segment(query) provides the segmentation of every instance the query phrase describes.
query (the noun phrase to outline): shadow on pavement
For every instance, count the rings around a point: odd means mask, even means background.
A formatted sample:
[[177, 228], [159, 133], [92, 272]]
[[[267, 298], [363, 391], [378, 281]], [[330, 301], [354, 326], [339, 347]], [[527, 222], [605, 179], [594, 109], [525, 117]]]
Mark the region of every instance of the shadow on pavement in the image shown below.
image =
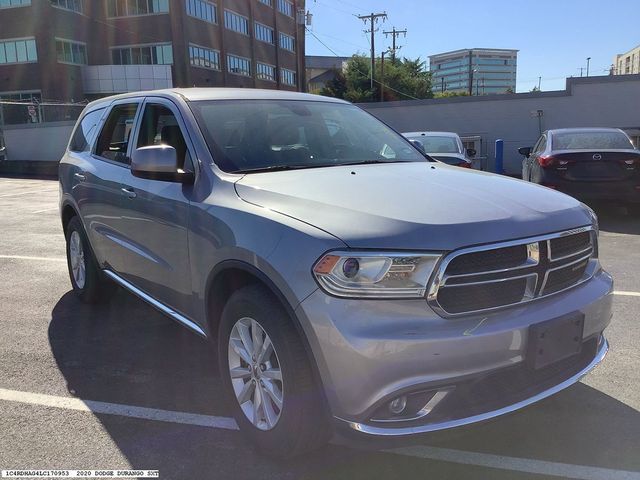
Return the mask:
[[[359, 443], [358, 448], [331, 445], [318, 452], [287, 462], [272, 461], [256, 453], [238, 432], [101, 415], [95, 415], [134, 469], [159, 469], [161, 478], [257, 478], [326, 479], [417, 478], [428, 474], [432, 478], [541, 478], [533, 475], [405, 457], [375, 450], [418, 444], [454, 449], [626, 470], [640, 470], [640, 439], [640, 413], [615, 399], [584, 384], [579, 384], [555, 396], [520, 412], [482, 424], [429, 435], [407, 442]], [[230, 415], [221, 397], [215, 356], [210, 344], [184, 329], [127, 293], [119, 290], [111, 303], [96, 307], [80, 303], [70, 291], [54, 307], [48, 333], [52, 352], [72, 394], [83, 399], [215, 415]]]
[[640, 235], [640, 215], [630, 211], [624, 206], [614, 204], [600, 203], [595, 203], [589, 205], [595, 211], [598, 216], [601, 231], [635, 235]]

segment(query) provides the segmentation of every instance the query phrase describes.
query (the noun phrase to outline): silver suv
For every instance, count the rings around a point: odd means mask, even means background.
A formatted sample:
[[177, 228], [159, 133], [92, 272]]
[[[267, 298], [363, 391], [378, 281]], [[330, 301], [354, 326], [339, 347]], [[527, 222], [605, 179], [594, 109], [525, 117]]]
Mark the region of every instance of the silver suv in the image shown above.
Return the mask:
[[263, 450], [277, 456], [291, 456], [324, 444], [334, 432], [368, 436], [403, 436], [463, 425], [517, 410], [573, 384], [600, 362], [609, 348], [602, 333], [611, 319], [612, 279], [598, 264], [598, 225], [593, 211], [567, 195], [517, 180], [433, 162], [406, 139], [364, 111], [344, 101], [304, 94], [267, 90], [177, 89], [115, 96], [89, 103], [79, 120], [60, 165], [60, 208], [72, 287], [83, 301], [103, 301], [117, 284], [217, 346], [222, 384], [240, 428]]

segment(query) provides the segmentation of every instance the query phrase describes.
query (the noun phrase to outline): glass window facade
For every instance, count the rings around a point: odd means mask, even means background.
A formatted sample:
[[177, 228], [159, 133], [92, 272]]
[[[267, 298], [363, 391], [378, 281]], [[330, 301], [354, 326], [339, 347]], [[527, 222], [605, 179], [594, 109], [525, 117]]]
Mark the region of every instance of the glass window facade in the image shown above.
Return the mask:
[[31, 38], [32, 39], [0, 40], [0, 64], [37, 62], [37, 55], [35, 39]]
[[227, 56], [227, 69], [230, 73], [245, 76], [251, 76], [251, 63], [250, 59], [229, 54]]
[[284, 33], [280, 33], [279, 39], [280, 41], [279, 43], [281, 48], [294, 52], [295, 50], [295, 38], [292, 36], [288, 35]]
[[276, 69], [274, 65], [267, 64], [260, 62], [256, 62], [256, 76], [259, 80], [276, 81]]
[[256, 22], [255, 25], [255, 37], [257, 40], [271, 44], [275, 44], [275, 36], [274, 29], [260, 23]]
[[205, 21], [211, 23], [217, 23], [217, 6], [210, 2], [202, 0], [186, 0], [186, 6], [187, 14], [191, 16]]
[[114, 65], [142, 65], [147, 64], [168, 65], [173, 64], [172, 44], [157, 44], [154, 45], [130, 46], [112, 49], [112, 61]]
[[194, 66], [217, 70], [220, 70], [220, 51], [202, 47], [190, 43], [189, 48], [190, 65]]
[[140, 15], [145, 15], [159, 13], [165, 13], [169, 12], [169, 0], [107, 0], [107, 12], [109, 17], [133, 16]]
[[51, 5], [57, 7], [76, 12], [81, 13], [83, 12], [83, 7], [82, 0], [50, 0]]
[[31, 5], [31, 0], [0, 0], [0, 8], [9, 8], [14, 7], [27, 6]]
[[284, 84], [294, 86], [296, 85], [296, 72], [291, 70], [282, 68], [281, 71], [281, 82]]
[[60, 39], [56, 39], [56, 47], [57, 61], [63, 63], [67, 63], [81, 65], [87, 65], [87, 61], [86, 44]]
[[224, 15], [226, 28], [249, 36], [249, 22], [247, 18], [229, 10], [225, 10]]
[[294, 12], [294, 8], [293, 3], [288, 0], [277, 0], [277, 5], [278, 11], [288, 16], [293, 17]]

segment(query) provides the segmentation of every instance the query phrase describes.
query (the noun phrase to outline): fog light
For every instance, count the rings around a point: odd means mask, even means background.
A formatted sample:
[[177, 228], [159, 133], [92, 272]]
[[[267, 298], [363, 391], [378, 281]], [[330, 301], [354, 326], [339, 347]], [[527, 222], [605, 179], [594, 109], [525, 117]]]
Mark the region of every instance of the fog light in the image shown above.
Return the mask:
[[393, 414], [397, 415], [402, 413], [406, 407], [407, 401], [407, 397], [405, 396], [400, 396], [393, 400], [389, 403], [389, 411]]

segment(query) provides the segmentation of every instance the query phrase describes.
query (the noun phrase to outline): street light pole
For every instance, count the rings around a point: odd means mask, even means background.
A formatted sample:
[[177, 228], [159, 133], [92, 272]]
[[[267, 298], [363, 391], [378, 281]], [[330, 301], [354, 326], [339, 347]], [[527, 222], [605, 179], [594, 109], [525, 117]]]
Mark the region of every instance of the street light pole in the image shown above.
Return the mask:
[[586, 76], [589, 77], [589, 69], [591, 57], [587, 57], [587, 63], [586, 72]]

